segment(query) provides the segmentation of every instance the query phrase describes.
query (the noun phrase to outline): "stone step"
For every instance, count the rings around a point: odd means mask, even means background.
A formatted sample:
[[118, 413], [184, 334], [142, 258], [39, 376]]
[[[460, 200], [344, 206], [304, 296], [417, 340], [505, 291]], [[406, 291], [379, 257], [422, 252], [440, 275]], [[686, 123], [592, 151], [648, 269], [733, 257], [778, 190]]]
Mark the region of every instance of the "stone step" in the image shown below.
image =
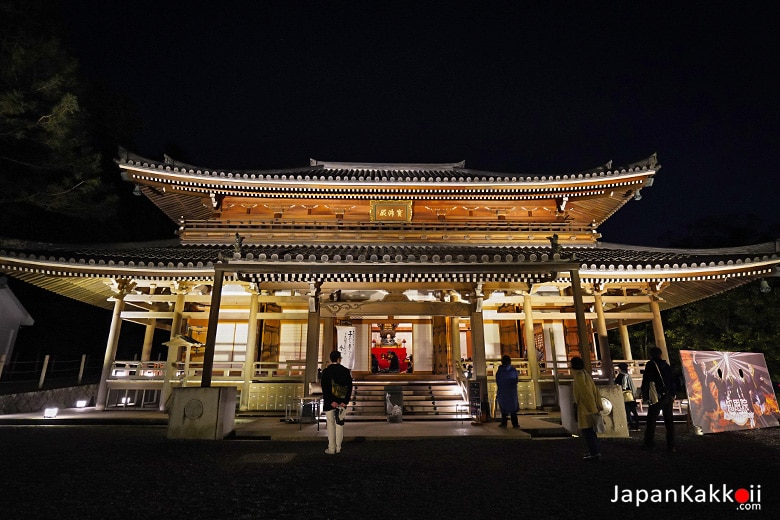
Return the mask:
[[[404, 391], [402, 392], [395, 392], [392, 394], [396, 395], [399, 393], [405, 397], [403, 398], [412, 398], [436, 396], [444, 396], [459, 397], [463, 394], [459, 392], [447, 391], [427, 391], [423, 392], [419, 391]], [[354, 390], [353, 388], [352, 396], [359, 396], [365, 398], [384, 398], [388, 392], [382, 391], [376, 391]]]
[[[402, 418], [403, 421], [429, 421], [433, 420], [454, 421], [467, 421], [471, 419], [466, 415], [459, 415], [452, 413], [442, 413], [438, 414], [404, 414]], [[369, 415], [350, 415], [348, 414], [345, 420], [349, 422], [376, 421], [387, 421], [387, 417], [385, 414]]]
[[[418, 401], [414, 402], [404, 402], [403, 406], [404, 410], [409, 409], [453, 408], [464, 403], [460, 401]], [[354, 410], [375, 409], [386, 410], [386, 403], [384, 402], [370, 401], [372, 402], [353, 402], [348, 405], [348, 411]]]
[[462, 420], [466, 419], [465, 404], [460, 387], [456, 381], [441, 379], [422, 379], [412, 380], [408, 378], [400, 381], [392, 380], [358, 380], [353, 383], [353, 392], [352, 401], [348, 408], [347, 419], [367, 421], [372, 420], [387, 420], [387, 408], [386, 399], [388, 386], [393, 387], [393, 393], [400, 393], [403, 398], [403, 419], [433, 419]]

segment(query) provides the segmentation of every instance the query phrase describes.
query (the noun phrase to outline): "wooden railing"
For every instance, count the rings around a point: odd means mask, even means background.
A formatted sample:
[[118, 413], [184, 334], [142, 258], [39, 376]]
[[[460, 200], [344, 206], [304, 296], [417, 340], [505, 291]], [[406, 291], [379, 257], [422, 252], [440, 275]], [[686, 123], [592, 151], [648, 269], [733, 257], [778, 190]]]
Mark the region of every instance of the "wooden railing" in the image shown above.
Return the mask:
[[[539, 378], [543, 381], [547, 380], [550, 381], [556, 378], [570, 379], [572, 377], [570, 364], [568, 360], [560, 360], [556, 361], [545, 361], [539, 362]], [[635, 380], [641, 379], [647, 360], [613, 360], [612, 363], [617, 374], [617, 367], [618, 363], [626, 363], [629, 368], [629, 373]], [[529, 362], [524, 359], [512, 359], [512, 365], [517, 369], [520, 381], [531, 380]], [[494, 377], [497, 370], [501, 363], [500, 359], [491, 358], [486, 360], [486, 372], [489, 378]], [[594, 379], [607, 379], [601, 370], [602, 364], [600, 360], [593, 360], [591, 364]], [[461, 361], [460, 373], [467, 373], [467, 365], [473, 365], [473, 361]]]
[[[220, 381], [242, 382], [247, 380], [256, 381], [290, 380], [303, 382], [306, 365], [305, 360], [289, 360], [281, 362], [256, 362], [251, 365], [251, 374], [245, 374], [244, 362], [214, 362], [213, 366], [212, 377]], [[122, 361], [118, 360], [113, 363], [109, 380], [120, 381], [161, 381], [165, 379], [167, 363], [163, 361]], [[176, 362], [171, 380], [187, 384], [199, 382], [202, 376], [203, 362]], [[557, 379], [571, 379], [571, 371], [568, 361], [560, 360], [556, 362], [546, 361], [540, 363], [539, 373], [541, 381], [551, 381]], [[462, 361], [455, 369], [455, 375], [464, 393], [464, 397], [468, 396], [468, 380], [474, 378], [473, 361]], [[647, 360], [613, 360], [613, 367], [622, 362], [629, 364], [629, 372], [635, 380], [640, 380]], [[512, 363], [518, 371], [520, 380], [527, 381], [531, 379], [528, 360], [514, 359]], [[501, 363], [499, 359], [487, 359], [486, 364], [487, 377], [492, 379]], [[595, 379], [603, 379], [600, 361], [592, 361], [592, 367]], [[468, 370], [470, 364], [472, 369]]]
[[[229, 381], [238, 383], [248, 380], [254, 381], [287, 380], [303, 381], [305, 372], [305, 360], [289, 360], [282, 362], [256, 362], [251, 365], [251, 373], [245, 374], [245, 364], [241, 362], [213, 362], [212, 379], [225, 382]], [[118, 381], [164, 381], [166, 376], [167, 363], [163, 361], [124, 361], [118, 360], [113, 363], [109, 380]], [[191, 383], [200, 382], [203, 372], [203, 362], [176, 362], [170, 379], [185, 385]]]

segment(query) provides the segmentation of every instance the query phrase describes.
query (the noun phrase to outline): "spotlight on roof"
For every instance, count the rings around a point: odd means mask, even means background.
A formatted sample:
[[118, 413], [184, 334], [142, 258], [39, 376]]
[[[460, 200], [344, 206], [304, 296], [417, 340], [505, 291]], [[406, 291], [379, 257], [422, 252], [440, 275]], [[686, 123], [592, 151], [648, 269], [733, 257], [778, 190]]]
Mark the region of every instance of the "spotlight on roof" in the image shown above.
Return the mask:
[[638, 191], [635, 191], [634, 196], [633, 195], [634, 200], [638, 201], [642, 199], [642, 194], [641, 196], [640, 190], [636, 190]]
[[141, 196], [142, 194], [140, 187], [140, 185], [135, 185], [135, 186], [132, 193], [136, 196]]
[[761, 279], [759, 288], [760, 292], [765, 294], [771, 292], [772, 288], [771, 288], [768, 283], [765, 279]]

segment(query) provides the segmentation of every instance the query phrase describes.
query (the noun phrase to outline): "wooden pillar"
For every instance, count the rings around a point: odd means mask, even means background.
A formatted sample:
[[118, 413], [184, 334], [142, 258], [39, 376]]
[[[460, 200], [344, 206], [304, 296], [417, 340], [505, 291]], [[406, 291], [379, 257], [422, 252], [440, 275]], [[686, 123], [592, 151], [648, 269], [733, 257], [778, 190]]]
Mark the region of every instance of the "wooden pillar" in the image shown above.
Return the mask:
[[115, 358], [121, 329], [121, 313], [124, 308], [124, 297], [129, 289], [129, 282], [123, 281], [120, 285], [114, 300], [114, 306], [106, 348], [96, 402], [96, 409], [101, 411], [105, 410], [108, 393], [108, 386], [107, 384]]
[[[146, 326], [144, 338], [141, 355], [141, 360], [142, 364], [139, 367], [145, 362], [150, 360], [153, 344], [154, 334], [156, 327], [156, 319], [152, 318]], [[154, 296], [156, 288], [153, 284], [149, 290], [149, 296]]]
[[[335, 325], [335, 318], [331, 317], [327, 317], [323, 319], [323, 333], [322, 346], [320, 356], [317, 361], [319, 369], [320, 361], [329, 360], [329, 353], [335, 349], [334, 337]], [[355, 348], [361, 348], [358, 344]]]
[[454, 316], [449, 318], [450, 334], [450, 338], [452, 362], [453, 367], [455, 367], [455, 373], [459, 375], [462, 371], [462, 365], [461, 361], [462, 357], [460, 339], [460, 328], [459, 324], [460, 322], [459, 317]]
[[245, 351], [244, 369], [243, 369], [244, 379], [240, 396], [239, 410], [246, 411], [249, 407], [249, 401], [250, 387], [254, 373], [254, 366], [256, 355], [256, 351], [258, 331], [258, 321], [257, 317], [258, 309], [258, 295], [256, 290], [251, 293], [250, 303], [248, 329], [247, 340]]
[[484, 296], [479, 285], [476, 291], [476, 300], [471, 312], [472, 352], [475, 379], [480, 384], [481, 392], [481, 413], [476, 419], [476, 423], [480, 423], [489, 416], [490, 410], [490, 406], [488, 400], [488, 392], [486, 358], [485, 347], [483, 312], [482, 305]]
[[317, 381], [318, 355], [320, 327], [320, 305], [321, 283], [310, 283], [309, 301], [307, 331], [306, 356], [306, 364], [304, 382], [304, 396], [311, 396], [309, 383]]
[[219, 266], [215, 264], [214, 282], [212, 290], [205, 349], [203, 365], [203, 371], [201, 385], [202, 388], [210, 388], [212, 380], [216, 338], [219, 320], [219, 315], [224, 279], [224, 270]]
[[156, 327], [156, 319], [151, 319], [149, 324], [146, 325], [144, 339], [142, 349], [141, 358], [141, 362], [149, 361], [151, 357], [151, 353], [153, 345], [154, 334]]
[[600, 292], [594, 290], [594, 296], [595, 300], [594, 305], [597, 316], [597, 329], [599, 345], [599, 349], [602, 365], [602, 376], [606, 378], [611, 385], [614, 379], [614, 372], [609, 345], [608, 336], [605, 317], [604, 313], [602, 296]]
[[624, 359], [629, 360], [633, 360], [630, 342], [630, 338], [628, 332], [628, 328], [624, 320], [619, 320], [619, 328], [621, 341], [623, 352]]
[[433, 350], [432, 354], [433, 374], [450, 374], [449, 357], [449, 350], [448, 321], [445, 316], [433, 316], [431, 320], [432, 326], [432, 344]]
[[530, 294], [527, 293], [523, 295], [523, 308], [525, 316], [524, 327], [524, 338], [526, 346], [529, 370], [534, 390], [534, 399], [536, 408], [541, 407], [541, 389], [539, 381], [540, 374], [539, 367], [539, 362], [536, 349], [534, 331], [532, 300]]
[[486, 381], [487, 375], [483, 315], [482, 308], [482, 304], [484, 296], [481, 292], [481, 287], [476, 291], [476, 300], [470, 317], [471, 321], [472, 353], [475, 378]]
[[570, 271], [571, 281], [571, 286], [573, 294], [573, 300], [575, 309], [580, 348], [580, 353], [585, 365], [585, 369], [589, 374], [591, 371], [591, 356], [590, 341], [588, 337], [587, 330], [583, 299], [583, 293], [578, 269], [574, 269]]
[[[168, 407], [168, 401], [172, 392], [172, 382], [176, 373], [176, 364], [179, 360], [179, 352], [181, 347], [172, 346], [168, 346], [163, 384], [160, 399], [160, 411], [166, 411]], [[175, 339], [180, 332], [182, 317], [185, 305], [186, 288], [180, 287], [176, 289], [176, 300], [174, 305], [173, 316], [169, 338], [171, 340]]]
[[190, 370], [191, 358], [193, 345], [187, 344], [189, 345], [184, 346], [184, 355], [183, 376], [181, 379], [181, 387], [184, 388], [188, 386], [188, 380], [192, 374]]
[[650, 307], [653, 314], [652, 324], [656, 346], [662, 350], [662, 358], [668, 361], [669, 359], [668, 351], [665, 339], [663, 325], [657, 298], [653, 294], [650, 298]]

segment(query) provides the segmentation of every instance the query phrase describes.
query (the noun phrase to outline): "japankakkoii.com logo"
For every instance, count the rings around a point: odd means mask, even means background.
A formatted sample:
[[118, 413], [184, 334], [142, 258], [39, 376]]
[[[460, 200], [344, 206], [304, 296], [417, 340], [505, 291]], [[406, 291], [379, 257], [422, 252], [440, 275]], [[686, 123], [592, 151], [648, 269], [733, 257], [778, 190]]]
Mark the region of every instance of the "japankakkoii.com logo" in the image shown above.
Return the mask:
[[707, 487], [697, 487], [693, 485], [682, 485], [678, 487], [662, 489], [635, 489], [621, 488], [617, 485], [614, 486], [614, 494], [610, 503], [625, 503], [632, 504], [636, 507], [642, 507], [651, 504], [661, 503], [666, 504], [672, 503], [709, 504], [721, 503], [735, 505], [737, 510], [744, 511], [761, 510], [761, 485], [751, 485], [746, 488], [731, 488], [724, 484], [720, 486], [711, 484]]

